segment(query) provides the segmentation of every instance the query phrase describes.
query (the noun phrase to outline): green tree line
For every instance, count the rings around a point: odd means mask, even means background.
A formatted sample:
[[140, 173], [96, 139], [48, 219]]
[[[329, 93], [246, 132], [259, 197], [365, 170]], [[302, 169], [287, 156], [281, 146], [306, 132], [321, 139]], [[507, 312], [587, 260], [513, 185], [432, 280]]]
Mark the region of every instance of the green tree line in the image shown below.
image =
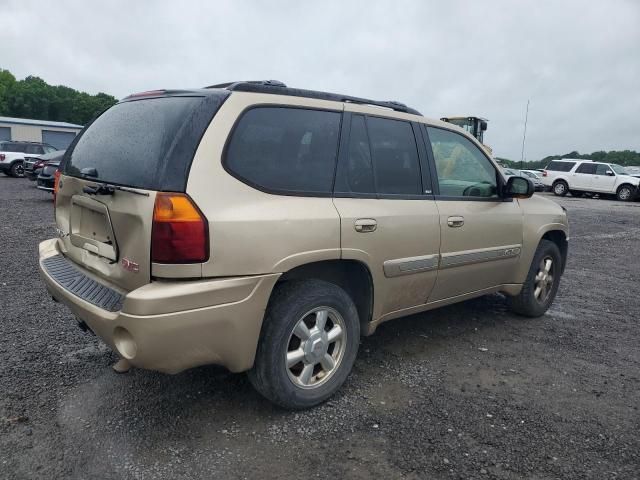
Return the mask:
[[0, 69], [0, 116], [67, 122], [83, 125], [87, 123], [97, 114], [116, 103], [117, 99], [110, 95], [103, 93], [92, 95], [62, 85], [54, 86], [35, 76], [29, 76], [22, 80], [16, 80], [15, 76], [8, 70]]
[[[527, 161], [522, 164], [522, 169], [536, 169], [545, 168], [550, 161], [556, 159], [573, 158], [590, 160], [618, 164], [624, 166], [640, 166], [640, 152], [627, 150], [621, 151], [598, 151], [587, 154], [582, 154], [576, 151], [561, 155], [552, 155], [536, 161]], [[495, 158], [504, 165], [511, 168], [520, 168], [521, 162], [503, 158], [497, 157]]]

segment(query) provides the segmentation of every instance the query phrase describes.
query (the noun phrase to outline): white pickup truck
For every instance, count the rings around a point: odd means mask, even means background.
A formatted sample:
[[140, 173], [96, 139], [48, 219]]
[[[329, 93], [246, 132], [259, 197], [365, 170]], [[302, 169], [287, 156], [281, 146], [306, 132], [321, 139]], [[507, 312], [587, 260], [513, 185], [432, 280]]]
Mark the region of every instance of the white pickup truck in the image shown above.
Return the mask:
[[7, 175], [15, 177], [22, 177], [24, 174], [24, 163], [25, 157], [36, 158], [46, 153], [54, 152], [57, 149], [48, 144], [36, 142], [18, 141], [2, 141], [0, 144], [0, 171]]

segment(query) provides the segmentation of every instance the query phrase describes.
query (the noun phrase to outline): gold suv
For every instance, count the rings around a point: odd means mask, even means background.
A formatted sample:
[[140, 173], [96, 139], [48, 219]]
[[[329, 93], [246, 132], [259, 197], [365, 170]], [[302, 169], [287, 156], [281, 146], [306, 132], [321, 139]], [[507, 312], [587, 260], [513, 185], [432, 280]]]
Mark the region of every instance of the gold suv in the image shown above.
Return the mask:
[[257, 390], [277, 405], [301, 409], [324, 401], [342, 385], [354, 364], [361, 335], [371, 335], [382, 322], [494, 292], [506, 293], [514, 312], [529, 316], [541, 316], [553, 301], [566, 263], [568, 226], [566, 212], [552, 201], [534, 195], [530, 179], [504, 176], [476, 139], [452, 124], [429, 119], [403, 104], [290, 88], [277, 81], [227, 83], [197, 90], [151, 91], [129, 96], [102, 114], [81, 132], [66, 153], [55, 186], [55, 214], [59, 236], [39, 244], [39, 270], [53, 298], [67, 305], [80, 321], [133, 366], [171, 373], [204, 364], [219, 364], [234, 372], [246, 371]]

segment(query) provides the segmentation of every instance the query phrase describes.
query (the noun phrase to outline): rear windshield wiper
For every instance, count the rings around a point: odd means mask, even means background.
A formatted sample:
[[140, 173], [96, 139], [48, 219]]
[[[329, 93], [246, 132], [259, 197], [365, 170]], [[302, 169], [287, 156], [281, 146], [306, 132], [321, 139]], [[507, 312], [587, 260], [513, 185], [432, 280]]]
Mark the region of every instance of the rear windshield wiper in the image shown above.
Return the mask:
[[94, 185], [88, 185], [83, 187], [83, 192], [92, 195], [113, 195], [116, 190], [132, 193], [138, 195], [145, 196], [149, 196], [150, 193], [130, 188], [104, 183], [99, 182]]

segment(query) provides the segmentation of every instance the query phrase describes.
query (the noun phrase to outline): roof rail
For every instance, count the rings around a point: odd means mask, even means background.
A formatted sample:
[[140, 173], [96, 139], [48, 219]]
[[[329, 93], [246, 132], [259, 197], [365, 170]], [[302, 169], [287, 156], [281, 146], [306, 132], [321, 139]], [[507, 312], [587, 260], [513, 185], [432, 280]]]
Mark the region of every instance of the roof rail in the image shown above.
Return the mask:
[[326, 92], [293, 88], [287, 87], [284, 83], [277, 80], [266, 80], [264, 81], [240, 81], [223, 83], [206, 87], [204, 88], [222, 88], [232, 91], [238, 91], [260, 93], [267, 93], [318, 99], [333, 101], [376, 106], [406, 113], [422, 116], [420, 112], [400, 102], [394, 101], [379, 101], [357, 97]]

